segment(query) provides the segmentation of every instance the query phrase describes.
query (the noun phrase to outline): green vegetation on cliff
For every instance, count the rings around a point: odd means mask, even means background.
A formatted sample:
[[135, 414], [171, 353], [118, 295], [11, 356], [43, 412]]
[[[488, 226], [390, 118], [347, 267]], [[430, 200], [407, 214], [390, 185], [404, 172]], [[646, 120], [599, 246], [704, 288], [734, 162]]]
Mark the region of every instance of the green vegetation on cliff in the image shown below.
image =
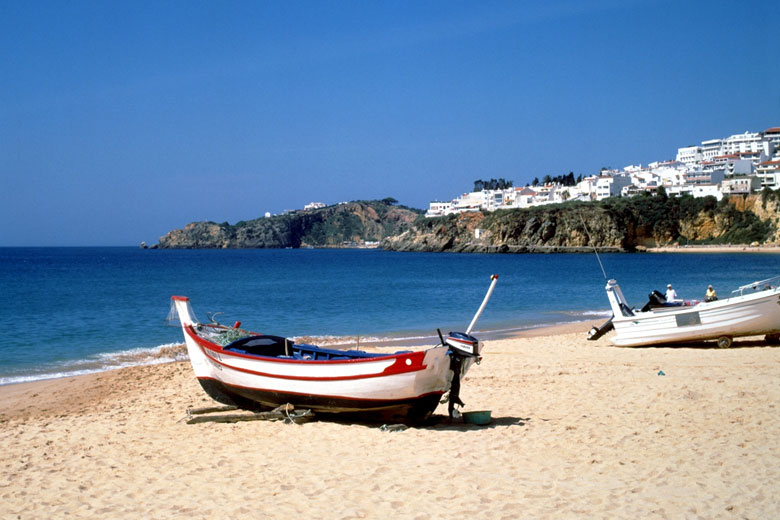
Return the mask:
[[629, 198], [611, 198], [591, 203], [573, 202], [491, 212], [475, 212], [436, 218], [425, 218], [420, 210], [395, 205], [396, 201], [390, 198], [380, 201], [359, 201], [236, 223], [195, 222], [160, 238], [159, 248], [260, 248], [335, 247], [381, 241], [382, 248], [401, 251], [508, 252], [588, 251], [595, 247], [602, 250], [631, 251], [649, 247], [696, 244], [727, 244], [776, 243], [780, 241], [780, 192], [765, 190], [761, 195], [728, 197], [718, 202], [713, 197], [695, 198], [690, 196], [668, 197], [662, 189], [657, 195], [644, 194]]
[[[757, 215], [750, 210], [740, 211], [725, 197], [719, 202], [713, 197], [695, 198], [691, 196], [669, 197], [663, 190], [656, 196], [645, 194], [626, 199], [618, 198], [601, 200], [601, 205], [617, 218], [634, 224], [637, 230], [635, 236], [655, 245], [682, 244], [746, 244], [769, 240], [772, 227], [770, 222], [759, 219]], [[627, 246], [632, 247], [630, 241]]]
[[762, 195], [760, 204], [758, 197], [733, 196], [717, 202], [714, 197], [694, 198], [690, 196], [670, 197], [662, 190], [656, 195], [644, 194], [629, 198], [611, 198], [592, 203], [574, 202], [492, 212], [468, 213], [428, 219], [421, 217], [416, 220], [413, 228], [384, 240], [383, 248], [404, 251], [483, 251], [487, 252], [582, 251], [595, 247], [605, 250], [631, 251], [643, 248], [679, 244], [744, 244], [778, 241], [778, 194], [774, 192]]

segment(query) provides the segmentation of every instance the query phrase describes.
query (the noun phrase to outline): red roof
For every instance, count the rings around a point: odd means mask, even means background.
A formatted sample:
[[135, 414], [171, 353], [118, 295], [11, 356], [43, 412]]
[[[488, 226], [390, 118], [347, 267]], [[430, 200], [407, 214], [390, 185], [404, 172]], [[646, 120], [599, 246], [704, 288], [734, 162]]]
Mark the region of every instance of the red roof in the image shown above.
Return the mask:
[[780, 127], [773, 127], [768, 129], [764, 132], [765, 134], [770, 133], [780, 133]]

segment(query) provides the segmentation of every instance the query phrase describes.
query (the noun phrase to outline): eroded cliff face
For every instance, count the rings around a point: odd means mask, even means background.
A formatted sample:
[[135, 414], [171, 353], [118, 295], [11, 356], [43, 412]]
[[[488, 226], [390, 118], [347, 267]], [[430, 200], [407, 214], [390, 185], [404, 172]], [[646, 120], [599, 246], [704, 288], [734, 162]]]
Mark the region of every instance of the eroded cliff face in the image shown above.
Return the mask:
[[382, 243], [382, 247], [389, 250], [405, 251], [502, 252], [532, 252], [581, 251], [592, 250], [592, 244], [596, 242], [601, 250], [625, 250], [624, 240], [625, 232], [614, 219], [605, 218], [604, 211], [596, 207], [583, 207], [575, 211], [569, 211], [558, 206], [548, 206], [541, 210], [532, 211], [518, 210], [505, 210], [492, 213], [469, 213], [425, 220], [418, 219], [414, 227], [399, 235], [386, 238]]
[[558, 252], [603, 250], [631, 251], [654, 247], [702, 242], [750, 243], [756, 241], [771, 244], [780, 242], [780, 205], [775, 197], [730, 197], [726, 203], [688, 199], [667, 199], [660, 197], [642, 197], [631, 199], [608, 199], [599, 203], [572, 203], [486, 213], [478, 212], [428, 219], [421, 216], [421, 212], [376, 201], [356, 202], [235, 224], [204, 222], [191, 223], [162, 237], [159, 244], [160, 248], [255, 248], [340, 247], [347, 243], [380, 242], [384, 249], [400, 251], [507, 252]]
[[742, 211], [751, 211], [760, 219], [771, 224], [772, 228], [772, 232], [767, 241], [776, 244], [780, 243], [780, 202], [776, 199], [771, 197], [763, 199], [761, 195], [754, 195], [741, 199], [734, 200], [735, 208]]
[[420, 213], [411, 209], [393, 206], [379, 201], [360, 201], [274, 217], [257, 219], [232, 225], [227, 223], [197, 222], [188, 224], [182, 229], [174, 230], [159, 239], [159, 248], [260, 248], [335, 247], [351, 242], [359, 243], [380, 241], [387, 236], [401, 232], [408, 228]]
[[158, 247], [165, 248], [217, 248], [228, 247], [230, 240], [229, 234], [225, 227], [212, 222], [194, 222], [186, 225], [183, 229], [173, 230], [160, 239]]
[[700, 213], [696, 218], [683, 221], [680, 224], [680, 230], [682, 235], [689, 238], [692, 241], [698, 241], [707, 239], [709, 237], [719, 237], [721, 232], [726, 224], [725, 219], [721, 216], [712, 216], [705, 213]]
[[761, 222], [767, 225], [769, 230], [762, 243], [769, 245], [774, 245], [780, 243], [780, 207], [777, 200], [771, 197], [764, 200], [761, 195], [752, 195], [748, 196], [733, 196], [728, 199], [728, 205], [737, 212], [720, 212], [716, 213], [704, 212], [699, 213], [696, 218], [680, 219], [680, 234], [690, 241], [702, 241], [710, 238], [719, 239], [727, 237], [729, 232], [733, 230], [743, 216], [752, 214]]
[[381, 245], [384, 249], [402, 251], [502, 252], [567, 252], [590, 251], [595, 247], [603, 251], [632, 251], [675, 244], [717, 240], [734, 234], [749, 213], [752, 219], [771, 224], [772, 234], [766, 239], [766, 243], [777, 242], [780, 237], [778, 204], [772, 200], [762, 204], [760, 196], [746, 198], [732, 197], [728, 204], [738, 211], [730, 211], [728, 205], [721, 207], [713, 202], [702, 210], [691, 212], [677, 201], [665, 207], [661, 201], [639, 201], [603, 204], [589, 203], [554, 205], [523, 209], [497, 211], [492, 213], [467, 213], [431, 219], [418, 219], [413, 227], [398, 235], [386, 238]]

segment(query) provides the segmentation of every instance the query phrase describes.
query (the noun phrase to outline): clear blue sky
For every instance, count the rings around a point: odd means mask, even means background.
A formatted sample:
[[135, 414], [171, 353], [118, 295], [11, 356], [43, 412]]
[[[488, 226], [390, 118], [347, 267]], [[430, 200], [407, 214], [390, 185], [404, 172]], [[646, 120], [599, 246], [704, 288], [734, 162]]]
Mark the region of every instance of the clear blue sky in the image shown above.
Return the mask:
[[1, 1], [0, 15], [0, 246], [47, 245], [133, 245], [156, 242], [167, 231], [201, 219], [235, 223], [309, 203], [393, 197], [406, 205], [425, 209], [431, 199], [449, 199], [472, 189], [474, 179], [508, 178], [520, 186], [546, 174], [592, 174], [603, 166], [617, 167], [674, 158], [677, 148], [712, 138], [780, 126], [780, 74], [777, 30], [778, 0], [740, 1], [415, 1], [209, 1]]

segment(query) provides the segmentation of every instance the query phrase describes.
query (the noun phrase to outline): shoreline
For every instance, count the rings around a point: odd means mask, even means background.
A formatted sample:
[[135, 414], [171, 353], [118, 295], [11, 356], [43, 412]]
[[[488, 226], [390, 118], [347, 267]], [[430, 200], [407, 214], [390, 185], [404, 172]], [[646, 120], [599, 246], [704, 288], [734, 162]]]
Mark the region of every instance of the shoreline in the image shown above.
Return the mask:
[[[747, 244], [717, 245], [695, 245], [653, 246], [637, 246], [633, 252], [610, 246], [600, 246], [596, 247], [597, 252], [602, 253], [610, 252], [631, 254], [636, 253], [780, 253], [780, 244], [754, 246]], [[0, 246], [1, 249], [124, 249], [181, 251], [186, 250], [218, 250], [224, 248], [211, 248], [207, 247], [195, 248], [153, 247], [141, 248], [131, 245], [123, 246]], [[533, 246], [536, 250], [514, 254], [534, 253], [557, 254], [581, 254], [592, 253], [594, 249], [592, 246]], [[373, 250], [408, 253], [426, 252], [424, 251], [398, 251], [390, 249], [384, 249], [379, 245], [369, 246], [326, 246], [291, 248], [268, 248], [281, 250], [288, 249], [305, 249], [328, 250], [340, 249], [347, 250]], [[490, 251], [483, 251], [478, 254], [507, 254], [506, 252]], [[251, 250], [255, 248], [225, 248], [231, 250]], [[509, 246], [513, 248], [526, 248], [530, 246]], [[497, 250], [501, 245], [489, 246]]]
[[[82, 390], [97, 387], [103, 389], [112, 388], [111, 382], [123, 378], [128, 374], [139, 373], [138, 378], [142, 374], [154, 372], [155, 368], [167, 365], [181, 365], [191, 372], [191, 367], [188, 359], [174, 360], [112, 368], [95, 372], [0, 385], [0, 422], [16, 416], [23, 410], [30, 410], [30, 405], [23, 404], [31, 397], [51, 396], [47, 405], [41, 407], [41, 411], [50, 411], [57, 410], [71, 412], [83, 409], [84, 402], [98, 397]], [[580, 333], [585, 336], [590, 327], [588, 323], [581, 321], [570, 323], [553, 325], [514, 331], [509, 335], [502, 335], [500, 339], [494, 338], [485, 340], [486, 345], [497, 341], [509, 341], [525, 338], [533, 338]], [[420, 349], [432, 346], [408, 340], [399, 345], [364, 345], [360, 347], [370, 351], [380, 351], [392, 347], [404, 347]], [[186, 347], [183, 343], [178, 346], [186, 356]], [[103, 397], [109, 398], [114, 392], [110, 392]]]
[[751, 246], [746, 244], [744, 245], [695, 245], [673, 246], [650, 247], [642, 249], [642, 252], [653, 253], [780, 253], [780, 246], [776, 245], [772, 246]]
[[[21, 410], [29, 411], [35, 408], [25, 403], [29, 397], [39, 397], [48, 396], [49, 402], [53, 409], [72, 411], [80, 409], [83, 402], [95, 398], [95, 395], [85, 395], [83, 388], [104, 387], [106, 382], [124, 378], [128, 374], [141, 379], [147, 374], [154, 373], [157, 369], [171, 366], [182, 367], [191, 372], [189, 360], [185, 358], [159, 361], [152, 363], [109, 368], [94, 372], [0, 385], [0, 423], [7, 421], [9, 411], [13, 417]], [[708, 349], [709, 345], [705, 342], [693, 343], [677, 346], [646, 346], [626, 349], [612, 345], [608, 340], [612, 333], [597, 341], [587, 341], [587, 333], [592, 326], [598, 326], [601, 320], [595, 319], [516, 330], [489, 337], [483, 341], [487, 346], [495, 344], [515, 343], [521, 341], [535, 341], [565, 336], [575, 340], [581, 340], [584, 346], [596, 346], [623, 350], [674, 349]], [[743, 347], [762, 347], [760, 337], [743, 337], [734, 339], [734, 346], [731, 350]], [[393, 347], [403, 346], [415, 349], [425, 349], [433, 346], [404, 339], [402, 344]], [[362, 345], [359, 347], [370, 351], [379, 352], [390, 347], [384, 344], [380, 346], [374, 345]], [[68, 392], [69, 386], [82, 388], [76, 392]], [[186, 347], [183, 343], [177, 346], [186, 355]], [[104, 398], [110, 397], [115, 392], [109, 392]], [[42, 410], [50, 410], [45, 405]]]
[[[134, 353], [124, 351], [104, 354], [110, 359], [104, 366], [62, 371], [14, 376], [22, 380], [1, 382], [0, 388], [10, 385], [14, 385], [71, 378], [104, 373], [125, 368], [144, 366], [188, 360], [185, 343], [166, 343], [158, 347], [144, 349]], [[396, 349], [430, 347], [440, 341], [435, 334], [421, 334], [399, 337], [374, 335], [354, 336], [300, 337], [296, 341], [306, 343], [313, 343], [321, 346], [342, 349], [356, 348], [361, 349], [367, 348], [382, 351], [389, 349]], [[530, 332], [537, 329], [553, 331], [560, 327], [561, 332], [586, 320], [579, 320], [574, 322], [554, 323], [547, 325], [497, 329], [476, 330], [475, 334], [483, 341], [520, 337], [538, 333]], [[84, 365], [94, 365], [94, 360], [84, 361]], [[0, 380], [8, 378], [12, 376], [2, 376]]]

